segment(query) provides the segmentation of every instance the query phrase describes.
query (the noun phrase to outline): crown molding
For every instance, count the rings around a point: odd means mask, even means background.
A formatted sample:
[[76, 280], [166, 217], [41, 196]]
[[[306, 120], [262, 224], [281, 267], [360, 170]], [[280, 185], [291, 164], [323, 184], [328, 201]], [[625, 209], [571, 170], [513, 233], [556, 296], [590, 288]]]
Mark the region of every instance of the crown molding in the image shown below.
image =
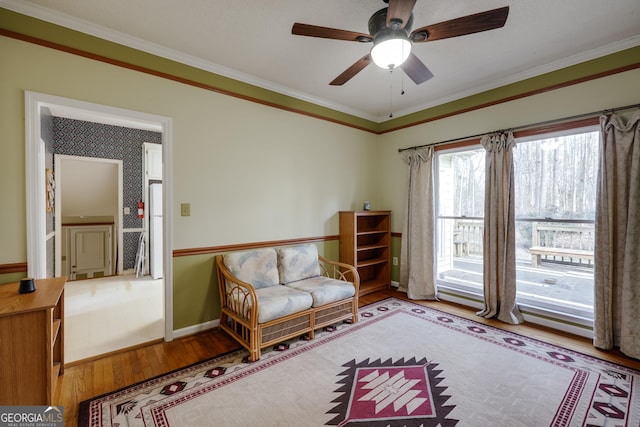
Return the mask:
[[[592, 49], [545, 64], [534, 67], [515, 74], [511, 74], [500, 79], [494, 80], [489, 83], [457, 92], [449, 96], [431, 100], [414, 108], [394, 112], [394, 117], [401, 117], [441, 105], [471, 96], [511, 84], [556, 71], [608, 55], [638, 46], [640, 46], [640, 34], [632, 37]], [[382, 116], [375, 119], [378, 123], [389, 120], [387, 116]]]
[[206, 60], [155, 44], [145, 40], [124, 34], [124, 33], [82, 20], [63, 13], [29, 3], [15, 0], [0, 0], [0, 6], [12, 11], [102, 39], [173, 61], [245, 83], [320, 106], [371, 121], [378, 122], [374, 116], [360, 111], [300, 92], [291, 89], [246, 73], [240, 72]]

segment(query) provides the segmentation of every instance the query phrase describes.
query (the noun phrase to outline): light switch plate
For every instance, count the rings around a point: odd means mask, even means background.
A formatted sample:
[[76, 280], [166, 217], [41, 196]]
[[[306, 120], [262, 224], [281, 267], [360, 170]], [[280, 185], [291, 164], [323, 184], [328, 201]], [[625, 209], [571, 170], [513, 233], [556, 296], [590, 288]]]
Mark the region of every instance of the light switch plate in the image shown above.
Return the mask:
[[190, 216], [190, 203], [182, 203], [181, 206], [181, 216]]

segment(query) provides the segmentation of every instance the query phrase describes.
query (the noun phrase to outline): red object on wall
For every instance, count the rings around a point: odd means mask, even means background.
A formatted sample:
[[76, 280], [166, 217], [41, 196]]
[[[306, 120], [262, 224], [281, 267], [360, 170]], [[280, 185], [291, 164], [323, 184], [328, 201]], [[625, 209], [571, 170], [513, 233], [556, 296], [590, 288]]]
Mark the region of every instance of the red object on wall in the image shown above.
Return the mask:
[[138, 218], [143, 218], [144, 216], [144, 204], [142, 200], [141, 199], [138, 203]]

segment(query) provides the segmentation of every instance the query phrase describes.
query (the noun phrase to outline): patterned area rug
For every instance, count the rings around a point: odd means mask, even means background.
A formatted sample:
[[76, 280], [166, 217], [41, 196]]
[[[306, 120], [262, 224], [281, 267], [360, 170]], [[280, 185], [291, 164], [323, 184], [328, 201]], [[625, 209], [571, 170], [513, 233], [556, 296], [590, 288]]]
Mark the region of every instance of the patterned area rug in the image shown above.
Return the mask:
[[342, 323], [318, 333], [314, 340], [293, 340], [264, 353], [259, 361], [248, 364], [244, 349], [81, 403], [79, 426], [375, 426], [470, 427], [487, 426], [640, 426], [640, 372], [585, 355], [408, 302], [391, 298], [362, 308], [357, 324]]

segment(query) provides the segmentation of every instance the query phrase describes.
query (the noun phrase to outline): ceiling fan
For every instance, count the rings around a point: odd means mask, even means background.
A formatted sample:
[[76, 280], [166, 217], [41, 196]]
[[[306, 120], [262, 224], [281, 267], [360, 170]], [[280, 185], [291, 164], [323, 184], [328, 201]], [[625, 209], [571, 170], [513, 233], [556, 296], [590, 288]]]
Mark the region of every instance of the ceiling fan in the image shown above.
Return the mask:
[[409, 77], [417, 84], [421, 84], [433, 77], [432, 73], [416, 55], [411, 52], [412, 43], [422, 43], [465, 35], [504, 27], [509, 11], [508, 6], [457, 18], [435, 24], [425, 26], [412, 31], [413, 17], [412, 11], [417, 0], [384, 0], [389, 6], [374, 13], [368, 21], [369, 34], [300, 23], [293, 23], [292, 34], [313, 37], [368, 43], [374, 42], [370, 53], [361, 58], [333, 80], [329, 85], [343, 85], [373, 61], [382, 68], [391, 69], [400, 66]]

